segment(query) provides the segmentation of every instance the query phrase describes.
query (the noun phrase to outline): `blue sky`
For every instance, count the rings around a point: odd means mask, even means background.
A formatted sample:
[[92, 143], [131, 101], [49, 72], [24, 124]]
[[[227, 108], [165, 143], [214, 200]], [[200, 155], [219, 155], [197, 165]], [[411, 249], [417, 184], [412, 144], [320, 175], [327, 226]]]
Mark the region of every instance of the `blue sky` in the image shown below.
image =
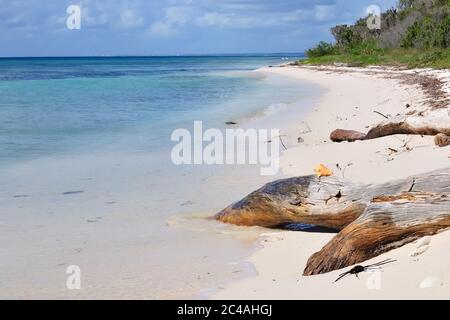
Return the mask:
[[[331, 40], [330, 27], [336, 24], [351, 23], [360, 17], [365, 16], [365, 10], [370, 5], [378, 5], [385, 10], [395, 5], [397, 0], [217, 0], [68, 0], [0, 0], [0, 56], [51, 56], [84, 55], [166, 55], [189, 54], [235, 53], [301, 52], [320, 40]], [[66, 29], [67, 10], [68, 5], [79, 5], [81, 9], [81, 30]]]

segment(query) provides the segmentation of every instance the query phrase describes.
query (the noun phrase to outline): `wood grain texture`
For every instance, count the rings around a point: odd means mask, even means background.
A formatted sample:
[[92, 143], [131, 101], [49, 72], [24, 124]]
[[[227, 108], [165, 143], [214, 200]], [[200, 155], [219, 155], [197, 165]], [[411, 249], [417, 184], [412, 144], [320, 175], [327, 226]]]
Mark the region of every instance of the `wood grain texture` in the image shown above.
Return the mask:
[[450, 127], [440, 127], [428, 124], [422, 124], [418, 123], [412, 124], [406, 120], [404, 121], [397, 121], [385, 122], [380, 124], [369, 130], [365, 138], [365, 140], [373, 139], [391, 135], [399, 134], [420, 135], [436, 135], [440, 133], [450, 135]]
[[220, 212], [216, 217], [220, 221], [239, 225], [252, 226], [275, 227], [289, 223], [304, 223], [341, 230], [328, 244], [308, 260], [304, 274], [309, 275], [324, 273], [359, 263], [424, 236], [434, 234], [450, 227], [450, 167], [435, 172], [379, 185], [364, 185], [352, 183], [335, 177], [323, 177], [319, 179], [314, 176], [310, 176], [287, 179], [273, 182], [254, 192], [242, 200]]

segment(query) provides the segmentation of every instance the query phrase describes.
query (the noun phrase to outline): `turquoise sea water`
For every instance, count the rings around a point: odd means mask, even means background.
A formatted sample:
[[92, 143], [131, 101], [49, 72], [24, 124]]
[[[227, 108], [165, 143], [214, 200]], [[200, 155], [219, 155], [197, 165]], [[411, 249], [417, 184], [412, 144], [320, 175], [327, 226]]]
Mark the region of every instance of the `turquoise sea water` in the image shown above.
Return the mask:
[[[170, 141], [172, 130], [179, 128], [192, 129], [194, 120], [203, 120], [204, 127], [225, 128], [225, 121], [237, 121], [245, 127], [284, 128], [301, 121], [301, 113], [309, 108], [322, 89], [314, 85], [291, 78], [254, 72], [259, 67], [287, 62], [282, 56], [249, 57], [60, 58], [18, 59], [0, 59], [0, 298], [158, 298], [181, 298], [204, 297], [224, 284], [241, 278], [251, 273], [243, 262], [252, 251], [256, 236], [267, 231], [256, 228], [237, 228], [210, 219], [215, 213], [264, 184], [281, 176], [260, 176], [258, 167], [240, 166], [174, 166], [170, 158], [170, 151], [174, 143]], [[77, 264], [83, 272], [82, 290], [66, 290], [66, 267]]]
[[202, 120], [211, 126], [221, 126], [225, 120], [231, 120], [288, 99], [292, 95], [298, 94], [297, 87], [286, 85], [273, 90], [274, 84], [254, 76], [250, 71], [259, 67], [286, 62], [299, 58], [292, 56], [286, 58], [278, 56], [230, 57], [133, 57], [107, 58], [52, 58], [0, 59], [0, 164], [29, 160], [56, 154], [68, 154], [82, 150], [89, 152], [105, 148], [131, 148], [135, 151], [146, 151], [169, 147], [168, 138], [173, 129], [185, 126], [194, 120]]

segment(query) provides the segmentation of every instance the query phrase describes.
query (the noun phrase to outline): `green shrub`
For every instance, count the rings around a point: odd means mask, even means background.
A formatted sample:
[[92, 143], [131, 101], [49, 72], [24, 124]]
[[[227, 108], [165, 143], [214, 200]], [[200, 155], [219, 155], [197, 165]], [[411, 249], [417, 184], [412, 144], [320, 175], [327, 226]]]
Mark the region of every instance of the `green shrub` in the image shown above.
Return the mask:
[[347, 48], [362, 41], [362, 39], [361, 35], [356, 32], [355, 33], [354, 27], [345, 25], [339, 25], [332, 28], [331, 27], [331, 32], [334, 37], [335, 38], [337, 47], [342, 48]]
[[375, 40], [372, 39], [370, 40], [363, 41], [361, 42], [353, 45], [349, 48], [348, 48], [347, 52], [354, 55], [376, 55], [382, 53], [383, 49], [380, 48], [378, 44]]
[[420, 20], [414, 22], [406, 31], [401, 43], [401, 47], [406, 48], [418, 48], [422, 49], [435, 48], [448, 48], [450, 45], [450, 16], [446, 16], [441, 19], [435, 19], [430, 16], [428, 16]]
[[419, 28], [419, 24], [416, 20], [407, 30], [406, 33], [403, 38], [401, 42], [401, 47], [406, 48], [410, 48], [414, 47], [415, 40], [420, 32]]
[[390, 9], [382, 14], [382, 28], [378, 30], [371, 30], [367, 27], [365, 18], [360, 19], [353, 25], [338, 25], [332, 28], [331, 32], [335, 39], [335, 45], [323, 42], [306, 52], [310, 59], [304, 63], [318, 64], [322, 63], [329, 64], [337, 62], [342, 63], [366, 65], [381, 64], [412, 67], [422, 67], [449, 68], [450, 64], [450, 0], [399, 0], [399, 5], [395, 8]]
[[333, 44], [322, 41], [317, 45], [317, 46], [306, 51], [306, 53], [309, 58], [326, 56], [327, 55], [332, 55], [337, 53], [337, 51], [334, 45]]
[[418, 66], [429, 66], [433, 65], [436, 61], [442, 60], [444, 56], [443, 52], [437, 49], [435, 49], [429, 52], [425, 52], [421, 55], [418, 57], [417, 62], [416, 62]]

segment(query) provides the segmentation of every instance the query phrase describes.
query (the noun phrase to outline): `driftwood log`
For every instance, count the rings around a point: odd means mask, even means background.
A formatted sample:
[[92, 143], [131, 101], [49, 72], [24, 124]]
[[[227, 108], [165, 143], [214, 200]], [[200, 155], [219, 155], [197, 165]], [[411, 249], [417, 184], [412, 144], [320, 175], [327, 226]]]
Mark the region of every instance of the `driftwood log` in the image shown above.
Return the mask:
[[444, 147], [450, 145], [450, 137], [445, 134], [441, 133], [436, 135], [434, 140], [436, 145], [440, 147]]
[[217, 214], [216, 219], [226, 223], [244, 226], [280, 227], [287, 224], [300, 223], [337, 229], [338, 233], [328, 244], [308, 259], [304, 274], [309, 275], [324, 273], [365, 261], [424, 236], [435, 234], [450, 227], [450, 167], [445, 169], [394, 182], [378, 185], [369, 185], [357, 184], [334, 177], [305, 176], [276, 181], [268, 184]]
[[347, 141], [352, 142], [358, 140], [368, 140], [397, 134], [420, 135], [431, 135], [444, 134], [450, 137], [450, 111], [445, 109], [443, 109], [430, 111], [424, 114], [420, 113], [416, 115], [408, 116], [399, 116], [385, 121], [371, 128], [366, 134], [351, 130], [347, 130], [337, 129], [330, 134], [330, 139], [335, 142]]
[[388, 122], [382, 123], [369, 130], [365, 138], [367, 140], [373, 139], [386, 136], [398, 134], [425, 135], [436, 135], [440, 133], [450, 135], [450, 126], [446, 127], [439, 127], [434, 124], [413, 124], [407, 121], [400, 121], [398, 122]]
[[367, 134], [352, 130], [336, 129], [330, 135], [330, 139], [334, 142], [341, 142], [345, 141], [352, 142], [359, 140], [364, 140], [366, 137], [366, 135]]

